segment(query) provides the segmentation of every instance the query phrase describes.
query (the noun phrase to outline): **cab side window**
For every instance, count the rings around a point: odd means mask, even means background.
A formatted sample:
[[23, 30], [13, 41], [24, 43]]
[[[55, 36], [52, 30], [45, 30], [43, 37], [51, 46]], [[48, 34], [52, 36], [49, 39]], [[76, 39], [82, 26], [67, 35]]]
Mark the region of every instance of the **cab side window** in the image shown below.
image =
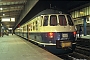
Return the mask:
[[72, 26], [74, 25], [72, 20], [70, 16], [68, 15], [67, 14], [68, 24]]
[[43, 26], [47, 26], [48, 24], [48, 17], [50, 16], [44, 16]]

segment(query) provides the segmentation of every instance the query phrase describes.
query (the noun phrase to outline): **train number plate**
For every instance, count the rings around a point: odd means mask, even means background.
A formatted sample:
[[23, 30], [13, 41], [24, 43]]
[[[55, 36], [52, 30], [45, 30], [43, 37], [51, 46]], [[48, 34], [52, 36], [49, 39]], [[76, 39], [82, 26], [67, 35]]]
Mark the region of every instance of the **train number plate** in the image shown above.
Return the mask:
[[71, 45], [73, 44], [69, 41], [64, 41], [56, 40], [56, 48], [65, 48], [73, 46]]
[[62, 34], [62, 37], [68, 37], [68, 34]]
[[71, 47], [71, 42], [62, 42], [61, 45], [62, 48], [69, 47]]

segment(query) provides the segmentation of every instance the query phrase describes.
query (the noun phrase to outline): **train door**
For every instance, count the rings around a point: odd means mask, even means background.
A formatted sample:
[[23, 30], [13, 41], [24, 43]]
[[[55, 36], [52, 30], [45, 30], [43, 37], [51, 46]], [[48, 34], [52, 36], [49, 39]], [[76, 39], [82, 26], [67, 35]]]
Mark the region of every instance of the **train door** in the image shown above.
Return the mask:
[[27, 38], [29, 41], [29, 25], [27, 25]]
[[28, 24], [27, 27], [27, 34], [28, 38], [27, 36], [28, 40], [30, 40], [30, 36], [33, 26], [32, 28], [32, 24]]
[[24, 27], [21, 28], [23, 28], [22, 31], [23, 29], [22, 36], [23, 38], [24, 36]]

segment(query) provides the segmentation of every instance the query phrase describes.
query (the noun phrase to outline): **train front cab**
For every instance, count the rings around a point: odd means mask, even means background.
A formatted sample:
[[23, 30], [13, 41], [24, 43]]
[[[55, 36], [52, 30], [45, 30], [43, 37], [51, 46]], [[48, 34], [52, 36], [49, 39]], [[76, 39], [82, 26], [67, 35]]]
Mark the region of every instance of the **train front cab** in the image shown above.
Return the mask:
[[[75, 50], [76, 45], [75, 41], [76, 37], [76, 32], [75, 27], [71, 18], [69, 15], [53, 15], [49, 16], [44, 16], [45, 19], [44, 20], [43, 26], [44, 26], [42, 30], [45, 32], [46, 30], [47, 32], [42, 34], [42, 41], [43, 39], [45, 44], [44, 45], [46, 49], [49, 49], [47, 50], [55, 54], [64, 54], [72, 52]], [[47, 42], [48, 40], [48, 44]]]

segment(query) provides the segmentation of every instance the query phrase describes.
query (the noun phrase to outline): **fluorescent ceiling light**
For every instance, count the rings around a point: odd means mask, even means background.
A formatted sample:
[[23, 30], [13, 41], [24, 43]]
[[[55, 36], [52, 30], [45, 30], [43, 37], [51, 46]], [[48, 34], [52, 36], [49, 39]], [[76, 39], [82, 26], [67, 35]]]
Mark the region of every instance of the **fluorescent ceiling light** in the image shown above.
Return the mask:
[[2, 22], [10, 22], [10, 18], [2, 18]]
[[12, 30], [12, 28], [7, 28], [10, 30]]
[[19, 29], [21, 28], [16, 28]]
[[[2, 18], [2, 22], [15, 22], [15, 18]], [[4, 13], [3, 15], [5, 15]]]
[[15, 18], [11, 18], [11, 22], [15, 22]]
[[3, 10], [1, 7], [0, 10]]
[[80, 14], [84, 14], [84, 12], [80, 12]]
[[5, 14], [2, 15], [5, 16]]
[[2, 24], [1, 25], [2, 27]]

